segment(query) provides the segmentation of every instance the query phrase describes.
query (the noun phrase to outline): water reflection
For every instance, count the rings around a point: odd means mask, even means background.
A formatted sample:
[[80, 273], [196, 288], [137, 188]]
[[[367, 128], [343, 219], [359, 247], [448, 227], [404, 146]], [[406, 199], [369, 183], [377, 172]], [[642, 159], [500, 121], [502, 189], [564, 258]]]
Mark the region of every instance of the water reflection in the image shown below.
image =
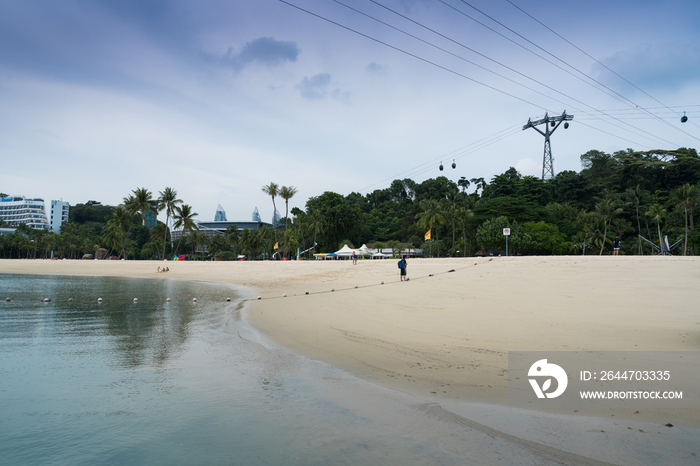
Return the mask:
[[[161, 365], [180, 354], [190, 335], [192, 323], [212, 318], [210, 306], [215, 303], [218, 309], [225, 308], [226, 297], [236, 297], [229, 288], [209, 286], [206, 296], [199, 296], [196, 304], [191, 299], [201, 292], [201, 285], [187, 282], [178, 284], [166, 279], [151, 280], [102, 277], [47, 276], [26, 276], [8, 274], [0, 276], [0, 288], [5, 295], [12, 296], [12, 301], [3, 306], [2, 332], [4, 337], [14, 339], [14, 344], [29, 345], [39, 340], [62, 339], [64, 348], [66, 343], [73, 342], [72, 351], [78, 354], [84, 351], [112, 352], [109, 363], [127, 367], [136, 367], [144, 365]], [[49, 303], [40, 302], [45, 298], [52, 299]], [[91, 349], [84, 347], [89, 342]]]

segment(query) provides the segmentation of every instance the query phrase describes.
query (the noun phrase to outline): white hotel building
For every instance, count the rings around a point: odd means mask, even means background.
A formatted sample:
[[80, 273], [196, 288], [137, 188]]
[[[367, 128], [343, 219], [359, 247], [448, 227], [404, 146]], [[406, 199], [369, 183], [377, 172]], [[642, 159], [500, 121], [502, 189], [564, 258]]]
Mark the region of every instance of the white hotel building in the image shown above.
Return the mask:
[[52, 200], [50, 204], [50, 211], [47, 212], [47, 206], [43, 199], [29, 199], [19, 196], [11, 196], [9, 197], [0, 198], [0, 219], [4, 221], [11, 227], [15, 227], [21, 224], [26, 224], [32, 228], [41, 229], [50, 229], [56, 233], [60, 233], [60, 228], [62, 224], [68, 220], [69, 202]]

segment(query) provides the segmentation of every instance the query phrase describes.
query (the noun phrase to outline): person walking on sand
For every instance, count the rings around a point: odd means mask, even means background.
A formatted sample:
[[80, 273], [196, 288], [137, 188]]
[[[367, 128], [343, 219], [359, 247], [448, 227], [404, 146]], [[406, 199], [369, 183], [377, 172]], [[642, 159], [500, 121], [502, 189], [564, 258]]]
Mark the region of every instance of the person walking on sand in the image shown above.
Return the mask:
[[407, 269], [407, 264], [406, 257], [405, 254], [399, 262], [398, 261], [398, 266], [400, 269], [400, 280], [402, 281], [406, 281], [407, 279], [406, 273]]
[[619, 232], [614, 239], [613, 244], [613, 255], [617, 256], [618, 254], [619, 256], [620, 244], [620, 237]]

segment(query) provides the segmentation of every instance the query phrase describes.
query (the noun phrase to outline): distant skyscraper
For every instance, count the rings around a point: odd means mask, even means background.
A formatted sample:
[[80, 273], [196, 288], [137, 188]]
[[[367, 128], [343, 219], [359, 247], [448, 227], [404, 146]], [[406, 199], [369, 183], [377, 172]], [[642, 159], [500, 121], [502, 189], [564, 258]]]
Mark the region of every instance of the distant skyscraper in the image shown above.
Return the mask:
[[218, 203], [214, 221], [227, 221], [227, 219], [225, 211], [222, 206]]
[[276, 208], [273, 216], [272, 221], [273, 226], [275, 226], [280, 222], [281, 218], [279, 211], [278, 212]]
[[252, 214], [252, 221], [255, 222], [260, 222], [262, 221], [258, 210], [256, 206]]

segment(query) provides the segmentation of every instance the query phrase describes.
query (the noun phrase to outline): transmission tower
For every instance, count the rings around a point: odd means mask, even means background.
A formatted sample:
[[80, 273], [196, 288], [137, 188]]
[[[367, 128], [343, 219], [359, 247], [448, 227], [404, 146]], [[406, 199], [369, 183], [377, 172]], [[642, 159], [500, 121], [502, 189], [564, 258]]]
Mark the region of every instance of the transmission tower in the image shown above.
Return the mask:
[[[542, 180], [554, 178], [553, 159], [551, 151], [550, 137], [563, 121], [565, 130], [569, 127], [568, 121], [573, 120], [573, 115], [567, 115], [565, 111], [561, 116], [549, 117], [546, 112], [544, 118], [533, 122], [529, 118], [526, 125], [523, 126], [523, 131], [531, 127], [545, 137], [543, 163], [542, 176]], [[543, 131], [536, 127], [542, 124], [545, 124], [545, 130]]]

